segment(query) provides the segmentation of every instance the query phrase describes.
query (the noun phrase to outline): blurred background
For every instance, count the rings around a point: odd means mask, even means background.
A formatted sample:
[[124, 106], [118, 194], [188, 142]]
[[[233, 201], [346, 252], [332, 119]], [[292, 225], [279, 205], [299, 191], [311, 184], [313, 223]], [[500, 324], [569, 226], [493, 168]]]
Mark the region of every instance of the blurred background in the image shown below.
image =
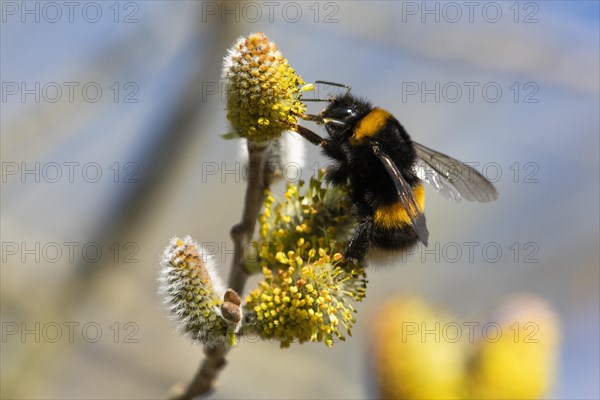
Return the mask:
[[[490, 204], [450, 203], [429, 189], [426, 204], [431, 246], [405, 258], [399, 267], [371, 268], [367, 297], [360, 305], [352, 338], [331, 348], [310, 343], [281, 350], [277, 343], [243, 341], [231, 354], [213, 398], [372, 398], [368, 349], [370, 318], [384, 299], [407, 293], [443, 307], [458, 321], [483, 319], [501, 301], [525, 292], [545, 299], [561, 319], [562, 337], [557, 375], [550, 398], [599, 398], [599, 343], [599, 4], [593, 1], [511, 2], [312, 2], [223, 2], [161, 1], [83, 2], [2, 1], [1, 52], [2, 262], [1, 271], [1, 398], [162, 398], [175, 382], [189, 382], [203, 357], [201, 348], [174, 333], [156, 294], [159, 255], [172, 236], [188, 234], [213, 250], [226, 278], [234, 249], [227, 232], [240, 218], [245, 186], [239, 141], [224, 141], [220, 136], [228, 131], [220, 72], [222, 57], [238, 36], [262, 30], [276, 44], [305, 81], [328, 80], [352, 85], [352, 91], [393, 112], [416, 141], [471, 163], [498, 186], [499, 200]], [[308, 144], [303, 169], [290, 168], [287, 180], [307, 179], [327, 161]], [[311, 104], [316, 113], [322, 105]]]

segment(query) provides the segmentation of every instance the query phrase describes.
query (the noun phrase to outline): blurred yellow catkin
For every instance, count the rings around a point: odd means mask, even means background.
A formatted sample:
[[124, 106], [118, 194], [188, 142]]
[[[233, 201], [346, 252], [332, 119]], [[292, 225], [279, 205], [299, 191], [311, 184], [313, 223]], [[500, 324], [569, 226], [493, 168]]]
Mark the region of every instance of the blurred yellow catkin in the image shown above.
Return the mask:
[[554, 382], [560, 332], [558, 318], [546, 302], [531, 295], [524, 295], [507, 302], [495, 312], [492, 320], [500, 326], [502, 334], [497, 341], [483, 338], [477, 343], [471, 366], [469, 388], [473, 398], [492, 399], [538, 399], [547, 395]]
[[449, 316], [415, 297], [395, 298], [384, 303], [375, 315], [370, 338], [376, 388], [380, 398], [393, 399], [444, 399], [461, 398], [484, 399], [539, 399], [549, 394], [554, 381], [560, 333], [558, 318], [546, 302], [532, 295], [517, 296], [499, 307], [485, 323], [452, 320]]
[[371, 342], [377, 386], [380, 398], [393, 399], [449, 399], [464, 398], [464, 384], [465, 354], [464, 342], [456, 340], [448, 325], [451, 321], [449, 317], [438, 312], [416, 297], [391, 299], [380, 307], [375, 316], [371, 332]]

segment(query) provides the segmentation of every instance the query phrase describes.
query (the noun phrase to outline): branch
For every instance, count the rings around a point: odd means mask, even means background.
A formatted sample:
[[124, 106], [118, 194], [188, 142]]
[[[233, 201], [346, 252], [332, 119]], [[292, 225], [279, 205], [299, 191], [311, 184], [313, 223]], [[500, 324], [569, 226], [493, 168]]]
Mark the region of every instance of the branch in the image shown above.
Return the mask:
[[204, 359], [192, 381], [186, 389], [184, 393], [178, 393], [172, 398], [179, 399], [193, 399], [200, 396], [207, 395], [211, 392], [218, 374], [225, 366], [227, 362], [225, 356], [228, 351], [227, 347], [224, 345], [219, 345], [212, 348], [205, 347], [204, 352], [206, 356]]
[[249, 275], [244, 265], [244, 251], [250, 243], [255, 229], [256, 222], [264, 200], [264, 195], [265, 191], [268, 187], [268, 182], [265, 178], [265, 156], [267, 153], [267, 147], [263, 145], [256, 145], [249, 141], [248, 142], [249, 163], [248, 168], [248, 179], [245, 197], [244, 209], [241, 222], [235, 225], [231, 230], [231, 236], [234, 242], [234, 258], [229, 278], [228, 285], [240, 295], [243, 291], [246, 280]]
[[[248, 151], [249, 155], [248, 176], [244, 206], [241, 222], [235, 225], [231, 230], [231, 236], [234, 243], [234, 257], [230, 273], [228, 284], [236, 293], [241, 294], [249, 274], [244, 265], [244, 251], [251, 242], [257, 219], [263, 203], [265, 191], [268, 187], [270, 181], [265, 178], [265, 156], [267, 152], [267, 146], [254, 144], [248, 140]], [[212, 348], [205, 348], [204, 352], [206, 356], [192, 381], [183, 394], [175, 396], [177, 399], [186, 400], [195, 398], [210, 393], [215, 384], [218, 375], [227, 363], [225, 357], [229, 349], [225, 344], [220, 344]]]

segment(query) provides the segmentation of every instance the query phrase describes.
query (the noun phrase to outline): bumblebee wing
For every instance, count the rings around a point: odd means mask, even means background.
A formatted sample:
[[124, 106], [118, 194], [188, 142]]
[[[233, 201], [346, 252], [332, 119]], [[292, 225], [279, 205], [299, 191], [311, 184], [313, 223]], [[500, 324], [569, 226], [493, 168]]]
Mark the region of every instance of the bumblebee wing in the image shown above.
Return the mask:
[[417, 158], [413, 169], [418, 178], [432, 186], [441, 196], [447, 199], [459, 203], [461, 200], [461, 196], [458, 190], [452, 185], [442, 178], [443, 176], [421, 159]]
[[426, 227], [424, 218], [420, 218], [413, 212], [410, 210], [418, 210], [419, 208], [414, 198], [411, 186], [406, 181], [396, 165], [390, 157], [382, 150], [378, 144], [374, 143], [372, 147], [374, 153], [383, 164], [395, 185], [402, 206], [407, 212], [412, 227], [416, 233], [419, 240], [420, 241], [427, 246], [429, 233]]
[[488, 202], [497, 199], [498, 194], [493, 184], [472, 167], [465, 164], [447, 155], [436, 151], [413, 141], [417, 157], [417, 162], [415, 168], [415, 172], [420, 179], [430, 184], [445, 197], [455, 201], [460, 201], [461, 197], [469, 201]]

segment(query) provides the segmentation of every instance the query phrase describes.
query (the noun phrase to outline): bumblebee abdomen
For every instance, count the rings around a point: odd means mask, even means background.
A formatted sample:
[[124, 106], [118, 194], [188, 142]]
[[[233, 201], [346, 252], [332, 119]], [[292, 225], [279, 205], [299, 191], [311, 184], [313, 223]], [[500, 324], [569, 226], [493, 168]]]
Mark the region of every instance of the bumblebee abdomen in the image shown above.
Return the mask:
[[410, 211], [405, 209], [400, 201], [381, 206], [375, 209], [373, 217], [373, 232], [372, 241], [375, 246], [390, 249], [401, 249], [410, 247], [418, 242], [418, 237], [411, 224], [408, 212], [410, 212], [414, 219], [424, 221], [424, 186], [420, 183], [413, 187], [413, 194], [418, 209]]
[[[410, 225], [406, 224], [399, 228], [390, 229], [374, 226], [371, 239], [372, 246], [375, 247], [390, 250], [405, 250], [410, 248], [417, 244], [418, 240], [418, 237], [416, 233]], [[421, 217], [425, 218], [423, 214]]]
[[[379, 227], [389, 229], [401, 228], [405, 225], [410, 225], [410, 219], [408, 213], [410, 211], [405, 209], [400, 201], [398, 201], [391, 204], [381, 206], [374, 210], [374, 224]], [[419, 216], [423, 214], [424, 210], [424, 190], [423, 185], [420, 183], [412, 188], [414, 198], [417, 205], [418, 210], [410, 210], [411, 216]]]

